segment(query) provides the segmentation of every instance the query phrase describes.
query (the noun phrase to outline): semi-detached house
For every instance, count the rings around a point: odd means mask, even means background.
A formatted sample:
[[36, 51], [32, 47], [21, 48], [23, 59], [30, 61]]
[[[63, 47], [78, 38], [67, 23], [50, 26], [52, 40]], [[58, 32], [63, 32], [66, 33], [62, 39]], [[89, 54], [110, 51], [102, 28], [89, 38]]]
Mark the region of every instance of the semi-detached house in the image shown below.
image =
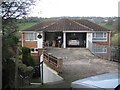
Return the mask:
[[[61, 18], [63, 19], [53, 20], [52, 19], [43, 21], [38, 24], [27, 29], [22, 31], [22, 45], [23, 47], [27, 47], [31, 48], [31, 52], [33, 56], [38, 56], [38, 51], [43, 49], [45, 47], [45, 43], [49, 42], [49, 46], [56, 47], [57, 47], [57, 39], [60, 35], [62, 43], [62, 48], [75, 47], [80, 48], [84, 47], [85, 48], [90, 48], [90, 45], [93, 44], [102, 45], [108, 47], [106, 46], [110, 46], [111, 42], [111, 31], [95, 23], [88, 20], [82, 19], [73, 19]], [[107, 48], [101, 48], [97, 50], [96, 51], [96, 52], [101, 53], [105, 53], [107, 52]], [[77, 40], [79, 42], [78, 45], [74, 45], [74, 42], [75, 44]], [[72, 41], [73, 45], [70, 45], [70, 41]]]

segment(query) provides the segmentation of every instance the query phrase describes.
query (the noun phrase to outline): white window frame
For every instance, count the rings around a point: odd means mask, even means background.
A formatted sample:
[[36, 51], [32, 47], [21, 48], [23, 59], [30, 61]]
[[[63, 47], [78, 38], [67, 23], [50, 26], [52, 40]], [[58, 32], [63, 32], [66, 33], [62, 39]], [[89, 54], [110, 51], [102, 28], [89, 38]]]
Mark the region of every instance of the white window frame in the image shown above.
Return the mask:
[[[37, 41], [37, 33], [25, 33], [25, 41]], [[28, 35], [32, 34], [30, 35], [35, 38], [31, 39], [30, 40], [30, 36], [26, 36]]]
[[94, 49], [94, 52], [97, 53], [107, 53], [107, 48], [105, 47], [101, 47], [102, 51], [100, 52], [96, 51], [97, 48]]
[[[94, 32], [92, 36], [92, 40], [95, 41], [107, 41], [107, 32]], [[103, 36], [97, 36], [97, 34], [101, 34], [99, 33], [103, 33], [101, 35]]]

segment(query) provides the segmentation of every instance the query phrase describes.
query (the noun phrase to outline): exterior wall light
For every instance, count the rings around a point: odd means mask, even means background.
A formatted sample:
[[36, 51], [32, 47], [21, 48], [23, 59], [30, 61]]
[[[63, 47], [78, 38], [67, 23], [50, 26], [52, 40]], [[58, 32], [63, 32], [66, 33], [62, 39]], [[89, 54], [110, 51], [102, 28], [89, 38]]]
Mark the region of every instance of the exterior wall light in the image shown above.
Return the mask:
[[42, 38], [42, 35], [40, 34], [36, 37], [40, 39]]

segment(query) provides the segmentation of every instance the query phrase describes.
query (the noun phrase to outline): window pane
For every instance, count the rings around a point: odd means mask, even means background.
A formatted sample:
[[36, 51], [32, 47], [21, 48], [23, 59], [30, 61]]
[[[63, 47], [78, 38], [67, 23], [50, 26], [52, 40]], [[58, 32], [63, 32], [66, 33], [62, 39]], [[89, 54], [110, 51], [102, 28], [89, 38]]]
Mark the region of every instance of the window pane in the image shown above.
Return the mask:
[[29, 40], [29, 36], [27, 32], [25, 35], [25, 40]]
[[104, 50], [100, 47], [97, 47], [96, 50], [96, 52], [102, 52]]
[[100, 32], [96, 32], [98, 33], [93, 33], [93, 40], [106, 40], [107, 39], [106, 34], [107, 33]]
[[36, 35], [36, 33], [26, 33], [25, 36], [25, 40], [37, 40]]
[[101, 38], [103, 37], [99, 38], [101, 37], [97, 38], [93, 38], [93, 40], [106, 40], [106, 38]]
[[93, 37], [95, 37], [95, 33], [93, 33]]
[[98, 47], [94, 48], [94, 51], [97, 53], [102, 53], [105, 52], [103, 53], [107, 52], [107, 48], [101, 47]]
[[106, 33], [104, 33], [104, 37], [106, 37]]
[[32, 41], [32, 34], [31, 33], [28, 35], [30, 41], [31, 39]]
[[96, 37], [103, 37], [103, 33], [96, 33]]

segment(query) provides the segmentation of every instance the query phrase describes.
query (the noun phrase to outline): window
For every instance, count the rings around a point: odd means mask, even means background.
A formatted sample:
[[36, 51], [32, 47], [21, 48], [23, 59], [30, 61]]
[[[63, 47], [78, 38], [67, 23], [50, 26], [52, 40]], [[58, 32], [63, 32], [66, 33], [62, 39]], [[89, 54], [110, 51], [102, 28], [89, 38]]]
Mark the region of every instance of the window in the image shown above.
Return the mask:
[[92, 37], [93, 41], [107, 41], [107, 33], [99, 32], [95, 33], [93, 33], [93, 39]]
[[94, 52], [97, 53], [107, 53], [107, 48], [103, 47], [96, 47], [95, 49], [94, 47]]
[[25, 36], [25, 40], [37, 40], [37, 34], [35, 33], [26, 33]]

